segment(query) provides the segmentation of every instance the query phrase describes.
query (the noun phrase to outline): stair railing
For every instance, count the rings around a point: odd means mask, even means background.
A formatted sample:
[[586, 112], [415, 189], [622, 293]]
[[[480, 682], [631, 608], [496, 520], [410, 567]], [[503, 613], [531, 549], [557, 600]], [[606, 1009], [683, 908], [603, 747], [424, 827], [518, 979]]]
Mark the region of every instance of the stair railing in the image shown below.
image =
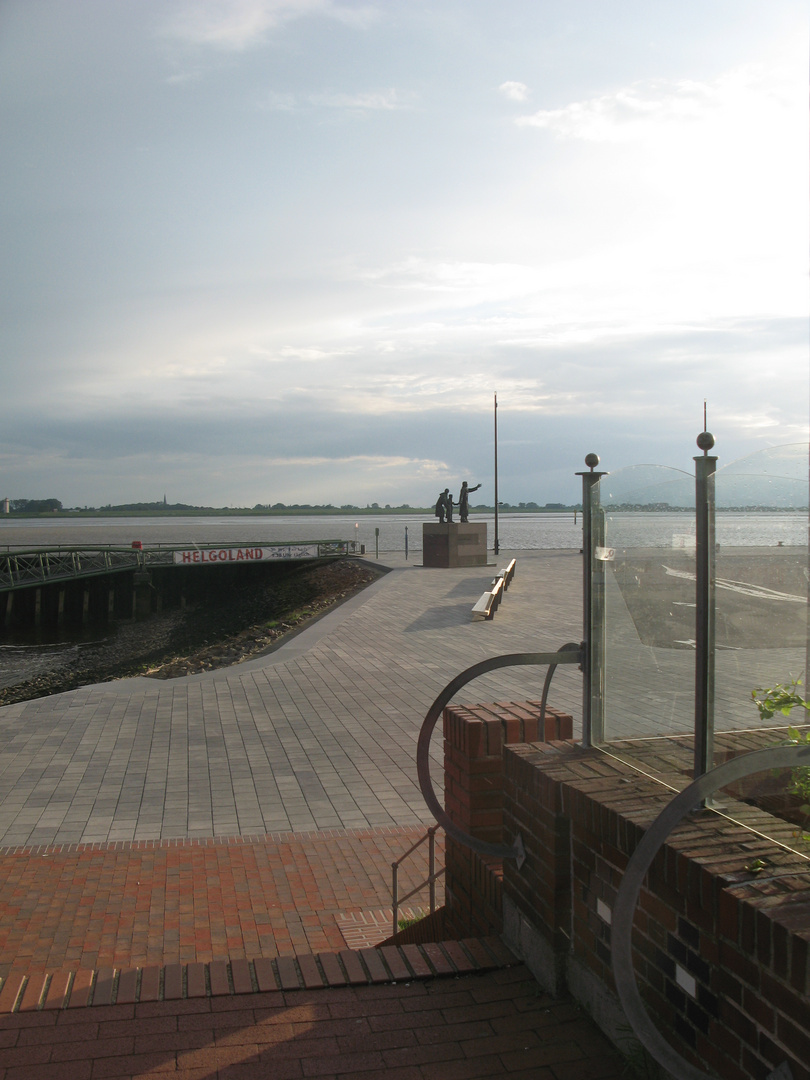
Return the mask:
[[[418, 840], [397, 860], [392, 863], [392, 934], [396, 934], [398, 930], [398, 916], [400, 906], [427, 885], [429, 886], [430, 906], [430, 915], [436, 910], [435, 882], [446, 872], [444, 866], [437, 872], [435, 868], [435, 835], [441, 825], [437, 824], [429, 828], [424, 836]], [[417, 886], [404, 896], [400, 897], [398, 891], [398, 872], [400, 864], [427, 840], [429, 845], [428, 858], [428, 865], [429, 873], [427, 879], [421, 882]]]

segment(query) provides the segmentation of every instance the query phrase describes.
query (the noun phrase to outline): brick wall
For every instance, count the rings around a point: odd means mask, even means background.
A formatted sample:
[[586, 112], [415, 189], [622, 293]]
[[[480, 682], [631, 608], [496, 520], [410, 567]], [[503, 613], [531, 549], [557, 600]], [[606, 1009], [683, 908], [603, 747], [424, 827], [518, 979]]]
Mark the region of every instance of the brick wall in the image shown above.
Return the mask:
[[[810, 1080], [810, 863], [709, 810], [690, 815], [671, 835], [651, 867], [639, 899], [634, 932], [635, 968], [639, 989], [654, 1022], [682, 1056], [728, 1080], [763, 1080], [786, 1060], [796, 1080]], [[503, 892], [506, 942], [519, 950], [549, 989], [566, 984], [615, 1038], [623, 1025], [610, 967], [610, 921], [621, 876], [643, 832], [672, 796], [665, 787], [595, 750], [561, 744], [505, 747], [504, 758], [504, 840], [521, 833], [528, 856], [521, 870], [509, 859], [504, 868]], [[794, 828], [755, 808], [740, 806], [750, 825], [789, 840]], [[760, 875], [744, 869], [759, 857], [768, 864]]]
[[[544, 725], [540, 726], [540, 702], [518, 702], [505, 702], [468, 706], [449, 706], [444, 710], [445, 766], [445, 808], [452, 820], [472, 836], [493, 843], [503, 842], [504, 779], [503, 746], [550, 738], [571, 738], [573, 720], [570, 715], [547, 707]], [[459, 937], [500, 933], [503, 925], [502, 902], [503, 867], [499, 860], [478, 855], [447, 837], [445, 888], [446, 888], [445, 931]]]

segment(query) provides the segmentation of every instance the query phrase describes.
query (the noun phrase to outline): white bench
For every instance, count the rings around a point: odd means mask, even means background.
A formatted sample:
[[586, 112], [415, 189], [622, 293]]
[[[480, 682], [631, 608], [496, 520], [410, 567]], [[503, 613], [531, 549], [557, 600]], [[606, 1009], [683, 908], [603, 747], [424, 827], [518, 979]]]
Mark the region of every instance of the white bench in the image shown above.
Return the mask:
[[500, 603], [502, 597], [504, 581], [504, 577], [500, 576], [493, 581], [491, 589], [483, 594], [472, 609], [472, 614], [476, 616], [480, 616], [486, 619], [492, 619]]
[[499, 570], [499, 576], [503, 577], [504, 581], [504, 586], [503, 584], [504, 591], [507, 590], [515, 574], [516, 560], [514, 557], [505, 569]]

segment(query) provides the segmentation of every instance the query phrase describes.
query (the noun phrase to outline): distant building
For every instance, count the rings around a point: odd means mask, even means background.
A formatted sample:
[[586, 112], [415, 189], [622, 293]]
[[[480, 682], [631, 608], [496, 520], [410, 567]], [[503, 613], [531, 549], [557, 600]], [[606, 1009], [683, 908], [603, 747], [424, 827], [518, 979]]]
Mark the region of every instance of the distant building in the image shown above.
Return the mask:
[[10, 513], [9, 497], [6, 497], [3, 502], [3, 513], [8, 514]]

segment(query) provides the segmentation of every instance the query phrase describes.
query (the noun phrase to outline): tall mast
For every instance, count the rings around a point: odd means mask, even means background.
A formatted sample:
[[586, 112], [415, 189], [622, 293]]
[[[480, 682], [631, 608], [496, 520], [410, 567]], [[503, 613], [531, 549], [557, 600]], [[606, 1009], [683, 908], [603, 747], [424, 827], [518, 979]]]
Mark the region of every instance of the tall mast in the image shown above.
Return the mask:
[[494, 395], [494, 499], [495, 503], [494, 520], [494, 551], [495, 555], [499, 555], [499, 544], [498, 521], [499, 506], [498, 497], [498, 441], [497, 418], [497, 392]]

